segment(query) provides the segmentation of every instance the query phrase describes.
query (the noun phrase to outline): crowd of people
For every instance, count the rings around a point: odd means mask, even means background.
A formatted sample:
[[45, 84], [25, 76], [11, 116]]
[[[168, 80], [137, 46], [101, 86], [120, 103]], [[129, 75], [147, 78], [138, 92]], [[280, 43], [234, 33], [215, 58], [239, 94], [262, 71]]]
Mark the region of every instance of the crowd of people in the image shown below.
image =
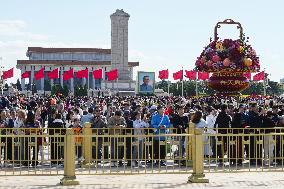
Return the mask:
[[[126, 137], [124, 146], [117, 145], [123, 140], [118, 137], [93, 137], [93, 142], [97, 143], [92, 150], [92, 156], [95, 161], [99, 162], [110, 159], [112, 164], [117, 166], [139, 164], [142, 158], [155, 165], [166, 166], [166, 160], [167, 152], [166, 145], [161, 145], [161, 141], [167, 141], [165, 134], [173, 128], [175, 134], [186, 134], [190, 121], [194, 123], [196, 128], [204, 129], [205, 137], [204, 152], [205, 158], [216, 158], [222, 163], [226, 155], [232, 164], [242, 164], [245, 156], [253, 164], [260, 164], [262, 160], [268, 159], [271, 164], [276, 162], [281, 164], [284, 147], [282, 135], [263, 135], [263, 142], [260, 147], [256, 145], [256, 141], [260, 140], [260, 136], [252, 135], [247, 135], [243, 138], [239, 134], [265, 134], [274, 132], [278, 133], [284, 130], [284, 99], [277, 97], [240, 98], [226, 97], [221, 98], [213, 96], [196, 98], [186, 97], [161, 97], [147, 96], [125, 97], [75, 97], [51, 96], [45, 97], [39, 96], [27, 97], [18, 95], [14, 96], [0, 97], [0, 101], [1, 161], [15, 161], [24, 166], [36, 166], [39, 162], [39, 154], [43, 153], [42, 144], [48, 141], [50, 145], [50, 156], [51, 164], [60, 164], [63, 159], [63, 143], [66, 128], [73, 128], [76, 136], [76, 143], [82, 142], [82, 130], [88, 121], [94, 130], [94, 136], [102, 136], [107, 129], [109, 136], [116, 136], [122, 134], [132, 136]], [[186, 136], [180, 135], [176, 138], [179, 144], [175, 154], [181, 158], [186, 156]], [[77, 145], [76, 152], [79, 161], [83, 160], [82, 147]], [[49, 128], [48, 135], [58, 137], [43, 138], [44, 128]], [[233, 147], [228, 145], [230, 139], [237, 142]], [[152, 143], [151, 149], [145, 147], [145, 141]], [[244, 139], [249, 140], [249, 144], [243, 144]], [[26, 135], [30, 137], [10, 137], [15, 136]], [[232, 133], [231, 137], [221, 135]], [[102, 145], [108, 141], [110, 146]], [[217, 145], [217, 141], [221, 141], [222, 145]], [[37, 145], [30, 145], [31, 141]], [[271, 145], [272, 140], [277, 142]], [[133, 145], [134, 141], [138, 145]]]

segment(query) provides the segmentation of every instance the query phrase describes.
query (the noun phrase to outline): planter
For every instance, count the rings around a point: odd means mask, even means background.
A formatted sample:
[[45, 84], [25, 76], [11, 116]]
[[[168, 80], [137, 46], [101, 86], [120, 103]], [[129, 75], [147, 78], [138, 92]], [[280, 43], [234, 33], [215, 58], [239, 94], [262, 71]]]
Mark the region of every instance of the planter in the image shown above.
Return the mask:
[[220, 96], [231, 96], [240, 95], [240, 92], [249, 87], [249, 80], [244, 76], [242, 72], [231, 72], [223, 71], [225, 72], [220, 71], [222, 72], [216, 72], [209, 78], [208, 85], [211, 88], [217, 91], [217, 95]]

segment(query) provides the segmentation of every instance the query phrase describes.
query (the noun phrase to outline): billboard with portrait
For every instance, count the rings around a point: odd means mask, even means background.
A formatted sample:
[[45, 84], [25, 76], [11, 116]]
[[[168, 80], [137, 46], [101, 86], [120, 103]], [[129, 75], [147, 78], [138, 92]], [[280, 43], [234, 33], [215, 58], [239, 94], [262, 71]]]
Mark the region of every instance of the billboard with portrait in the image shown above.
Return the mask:
[[147, 72], [139, 71], [137, 75], [138, 79], [137, 78], [137, 83], [138, 93], [141, 94], [154, 94], [155, 75], [155, 72]]

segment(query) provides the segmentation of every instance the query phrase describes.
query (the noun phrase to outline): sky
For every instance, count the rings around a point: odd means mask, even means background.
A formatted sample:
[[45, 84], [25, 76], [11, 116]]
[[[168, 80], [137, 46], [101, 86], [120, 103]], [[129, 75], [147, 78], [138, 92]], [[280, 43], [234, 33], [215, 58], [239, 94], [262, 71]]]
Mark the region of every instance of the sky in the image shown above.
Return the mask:
[[[270, 74], [270, 79], [277, 81], [284, 77], [284, 52], [284, 10], [284, 1], [278, 0], [241, 0], [235, 1], [221, 0], [217, 1], [205, 0], [201, 1], [181, 0], [108, 0], [16, 0], [0, 0], [0, 57], [6, 70], [15, 66], [18, 59], [27, 59], [26, 54], [28, 46], [53, 47], [77, 47], [110, 48], [111, 34], [110, 15], [117, 9], [121, 9], [130, 14], [129, 25], [129, 61], [139, 61], [141, 66], [135, 71], [157, 71], [169, 68], [170, 74], [183, 68], [189, 70], [194, 68], [195, 61], [214, 34], [214, 27], [218, 21], [230, 18], [241, 23], [244, 29], [245, 35], [250, 37], [250, 43], [259, 55], [261, 63], [261, 68]], [[224, 26], [219, 29], [219, 37], [237, 39], [239, 34], [235, 26]], [[8, 80], [8, 82], [15, 82], [16, 78], [20, 78], [20, 73], [17, 69], [15, 78]]]

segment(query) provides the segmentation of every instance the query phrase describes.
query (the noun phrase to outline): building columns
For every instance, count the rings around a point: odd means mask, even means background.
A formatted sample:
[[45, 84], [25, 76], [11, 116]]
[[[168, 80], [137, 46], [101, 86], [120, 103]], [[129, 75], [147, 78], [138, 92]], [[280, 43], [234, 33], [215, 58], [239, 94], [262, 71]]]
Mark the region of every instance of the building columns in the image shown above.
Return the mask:
[[31, 71], [30, 80], [30, 84], [31, 92], [33, 89], [33, 87], [32, 87], [34, 83], [34, 70], [35, 66], [31, 66]]
[[51, 91], [52, 89], [52, 88], [54, 84], [54, 79], [50, 79]]
[[44, 88], [44, 79], [46, 78], [42, 78], [41, 81], [41, 89], [43, 92]]
[[63, 76], [64, 72], [62, 67], [60, 67], [60, 79], [61, 77], [60, 82], [62, 89], [63, 87]]
[[[21, 78], [21, 88], [23, 92], [25, 89], [25, 78]], [[21, 75], [26, 71], [26, 69], [25, 71], [22, 67], [21, 71]]]
[[70, 90], [73, 94], [74, 92], [74, 78], [71, 78], [70, 83]]

